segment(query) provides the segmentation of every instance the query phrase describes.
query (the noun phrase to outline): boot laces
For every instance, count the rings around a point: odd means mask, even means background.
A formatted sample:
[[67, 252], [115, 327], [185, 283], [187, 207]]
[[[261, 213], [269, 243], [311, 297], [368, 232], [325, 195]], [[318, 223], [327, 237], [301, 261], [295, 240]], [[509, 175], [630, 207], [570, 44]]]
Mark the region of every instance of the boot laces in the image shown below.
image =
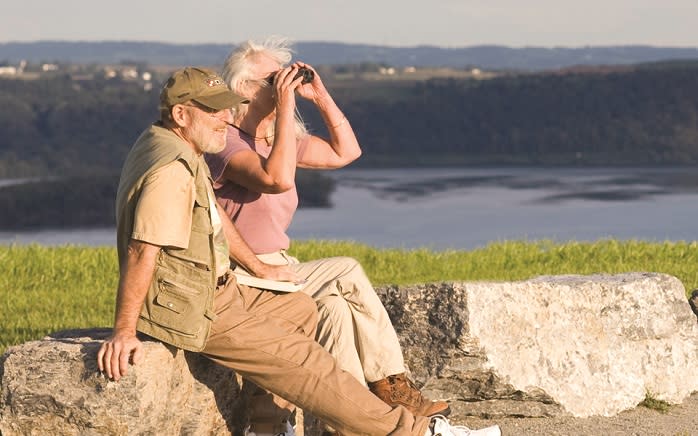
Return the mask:
[[392, 376], [388, 378], [391, 383], [391, 395], [394, 399], [404, 401], [411, 404], [421, 405], [425, 400], [420, 391], [408, 377], [394, 377]]

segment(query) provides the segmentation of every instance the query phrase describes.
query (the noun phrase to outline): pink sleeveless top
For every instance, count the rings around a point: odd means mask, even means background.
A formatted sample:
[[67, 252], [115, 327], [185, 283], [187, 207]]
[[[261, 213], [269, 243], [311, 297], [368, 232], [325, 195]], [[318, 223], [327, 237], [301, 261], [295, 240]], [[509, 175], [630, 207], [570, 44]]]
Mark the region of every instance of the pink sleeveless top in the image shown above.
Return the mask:
[[[213, 185], [216, 196], [228, 215], [235, 224], [237, 230], [255, 254], [269, 253], [289, 248], [290, 240], [286, 232], [289, 227], [298, 205], [298, 197], [296, 187], [279, 194], [267, 194], [254, 192], [244, 187], [224, 179], [223, 174], [226, 165], [233, 155], [244, 150], [251, 150], [266, 158], [272, 149], [264, 142], [256, 143], [254, 138], [231, 125], [227, 133], [226, 146], [220, 153], [204, 155], [214, 181]], [[297, 160], [303, 155], [309, 136], [305, 136], [297, 145]]]

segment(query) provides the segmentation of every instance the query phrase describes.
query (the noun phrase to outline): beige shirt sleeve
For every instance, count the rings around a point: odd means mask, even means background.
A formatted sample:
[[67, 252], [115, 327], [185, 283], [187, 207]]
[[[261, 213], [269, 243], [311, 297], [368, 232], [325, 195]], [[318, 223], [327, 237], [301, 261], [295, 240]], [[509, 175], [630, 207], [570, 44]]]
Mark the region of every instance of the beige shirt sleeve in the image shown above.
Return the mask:
[[181, 248], [187, 248], [191, 231], [192, 211], [195, 198], [195, 191], [194, 178], [181, 162], [175, 161], [155, 171], [146, 179], [136, 208], [132, 238], [141, 241], [160, 246], [171, 246]]

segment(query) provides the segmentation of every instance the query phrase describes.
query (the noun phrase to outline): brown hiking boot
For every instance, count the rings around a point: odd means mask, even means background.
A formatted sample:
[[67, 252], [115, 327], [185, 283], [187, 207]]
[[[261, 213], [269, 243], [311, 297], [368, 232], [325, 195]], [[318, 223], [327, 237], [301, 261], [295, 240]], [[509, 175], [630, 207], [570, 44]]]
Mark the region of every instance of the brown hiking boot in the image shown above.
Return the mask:
[[442, 415], [447, 416], [450, 412], [449, 404], [444, 401], [433, 401], [425, 398], [412, 382], [403, 374], [391, 375], [384, 379], [368, 383], [371, 392], [389, 405], [394, 407], [398, 405], [403, 406], [416, 416], [425, 416]]

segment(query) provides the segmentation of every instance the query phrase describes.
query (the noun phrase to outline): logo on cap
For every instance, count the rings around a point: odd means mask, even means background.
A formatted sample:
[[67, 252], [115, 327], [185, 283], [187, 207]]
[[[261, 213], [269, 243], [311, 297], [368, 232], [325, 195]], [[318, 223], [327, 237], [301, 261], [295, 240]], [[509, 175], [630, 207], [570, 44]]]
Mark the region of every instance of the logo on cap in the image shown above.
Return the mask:
[[210, 87], [219, 86], [224, 84], [223, 80], [217, 77], [213, 77], [215, 78], [209, 78], [206, 82], [206, 84]]

